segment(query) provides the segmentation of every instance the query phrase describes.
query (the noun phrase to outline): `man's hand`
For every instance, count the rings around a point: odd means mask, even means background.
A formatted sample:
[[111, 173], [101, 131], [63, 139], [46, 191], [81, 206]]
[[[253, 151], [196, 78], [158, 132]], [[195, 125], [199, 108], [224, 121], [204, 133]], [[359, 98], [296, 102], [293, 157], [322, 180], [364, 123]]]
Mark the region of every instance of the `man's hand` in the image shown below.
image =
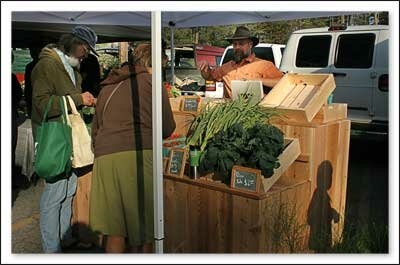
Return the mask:
[[89, 92], [85, 92], [81, 94], [83, 100], [83, 104], [86, 106], [93, 106], [91, 105], [95, 104], [95, 99], [91, 93]]
[[209, 68], [209, 65], [208, 61], [200, 61], [198, 65], [198, 69], [202, 72], [207, 72]]
[[200, 61], [198, 64], [198, 68], [201, 72], [201, 76], [206, 80], [210, 80], [210, 77], [211, 71], [208, 70], [210, 70], [209, 63], [206, 61]]

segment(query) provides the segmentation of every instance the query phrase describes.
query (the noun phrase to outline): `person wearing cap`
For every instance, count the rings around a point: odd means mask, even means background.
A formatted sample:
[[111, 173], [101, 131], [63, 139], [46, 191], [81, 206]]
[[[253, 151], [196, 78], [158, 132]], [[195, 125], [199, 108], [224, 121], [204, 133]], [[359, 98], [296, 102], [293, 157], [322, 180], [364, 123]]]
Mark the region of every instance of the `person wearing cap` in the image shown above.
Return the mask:
[[278, 70], [272, 62], [257, 58], [252, 50], [258, 43], [259, 41], [257, 37], [251, 35], [249, 29], [243, 26], [239, 26], [232, 37], [226, 39], [231, 42], [234, 50], [234, 59], [228, 62], [219, 67], [212, 69], [211, 70], [206, 60], [199, 63], [199, 68], [204, 79], [212, 81], [222, 81], [224, 84], [224, 97], [231, 99], [232, 95], [231, 80], [261, 80], [264, 87], [264, 92], [266, 92], [276, 84], [284, 74]]
[[[39, 56], [39, 60], [33, 70], [31, 78], [32, 88], [32, 129], [35, 142], [36, 142], [36, 130], [40, 124], [46, 107], [51, 96], [53, 98], [48, 115], [48, 120], [53, 121], [61, 121], [61, 115], [60, 96], [70, 95], [78, 108], [94, 105], [95, 100], [92, 94], [88, 92], [81, 93], [81, 77], [77, 69], [81, 60], [87, 56], [90, 51], [96, 54], [94, 48], [97, 41], [97, 36], [93, 30], [85, 26], [76, 26], [70, 34], [65, 34], [60, 37], [58, 44], [50, 44], [43, 48]], [[40, 201], [40, 227], [43, 252], [48, 253], [61, 252], [61, 245], [69, 245], [74, 241], [71, 234], [72, 199], [76, 191], [77, 179], [76, 173], [72, 170], [71, 176], [53, 183], [46, 183]], [[68, 103], [68, 111], [70, 107]]]

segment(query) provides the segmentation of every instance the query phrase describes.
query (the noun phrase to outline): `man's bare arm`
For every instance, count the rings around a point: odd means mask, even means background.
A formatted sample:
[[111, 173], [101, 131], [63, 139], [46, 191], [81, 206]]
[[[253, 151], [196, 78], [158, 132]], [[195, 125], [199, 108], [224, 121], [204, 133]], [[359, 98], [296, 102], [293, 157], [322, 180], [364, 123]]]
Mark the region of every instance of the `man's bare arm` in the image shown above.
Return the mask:
[[279, 81], [282, 78], [280, 77], [276, 78], [261, 78], [258, 80], [262, 81], [263, 86], [271, 87], [271, 88], [275, 86]]

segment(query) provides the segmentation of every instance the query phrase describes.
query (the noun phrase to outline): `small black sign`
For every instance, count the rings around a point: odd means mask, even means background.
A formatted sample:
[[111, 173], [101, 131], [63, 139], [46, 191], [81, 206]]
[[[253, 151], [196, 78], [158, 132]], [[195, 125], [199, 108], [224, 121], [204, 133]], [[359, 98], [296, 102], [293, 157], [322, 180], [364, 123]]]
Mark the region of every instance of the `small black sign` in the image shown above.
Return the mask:
[[261, 171], [256, 169], [249, 168], [237, 166], [232, 167], [231, 186], [233, 188], [242, 189], [254, 192], [258, 192], [259, 190], [259, 185], [261, 173]]
[[184, 149], [172, 149], [170, 155], [169, 164], [167, 172], [168, 176], [169, 175], [180, 177], [184, 176], [183, 175], [184, 169], [186, 163], [187, 151]]
[[193, 112], [197, 112], [198, 110], [200, 99], [199, 97], [185, 97], [183, 100], [183, 106], [182, 111]]

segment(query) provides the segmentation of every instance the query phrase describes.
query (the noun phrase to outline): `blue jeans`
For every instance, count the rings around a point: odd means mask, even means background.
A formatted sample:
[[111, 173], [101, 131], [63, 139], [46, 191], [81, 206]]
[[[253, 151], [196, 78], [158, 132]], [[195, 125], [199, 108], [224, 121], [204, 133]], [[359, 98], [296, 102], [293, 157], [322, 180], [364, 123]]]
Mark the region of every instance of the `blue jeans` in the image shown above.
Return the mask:
[[72, 237], [71, 232], [72, 202], [73, 197], [76, 191], [77, 185], [77, 175], [73, 172], [70, 178], [60, 180], [54, 183], [46, 183], [41, 197], [40, 206], [40, 227], [43, 251], [46, 253], [52, 253], [61, 252], [61, 240], [69, 239]]

